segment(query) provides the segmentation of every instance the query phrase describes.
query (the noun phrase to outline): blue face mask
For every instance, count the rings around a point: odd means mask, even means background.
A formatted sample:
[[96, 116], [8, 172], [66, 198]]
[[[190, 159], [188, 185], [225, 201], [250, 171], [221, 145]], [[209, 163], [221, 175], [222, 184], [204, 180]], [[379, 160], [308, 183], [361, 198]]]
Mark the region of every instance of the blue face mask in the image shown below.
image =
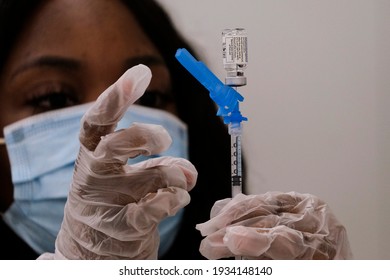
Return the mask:
[[[79, 143], [78, 139], [81, 117], [91, 105], [90, 103], [36, 115], [19, 121], [4, 128], [4, 136], [11, 165], [12, 179], [14, 186], [14, 202], [6, 212], [2, 214], [4, 221], [28, 244], [38, 253], [49, 252], [54, 252], [55, 240], [62, 222], [64, 207], [71, 183], [74, 165], [79, 149]], [[150, 123], [162, 125], [169, 133], [173, 140], [171, 147], [161, 155], [188, 158], [188, 145], [186, 125], [173, 115], [165, 111], [136, 105], [132, 105], [118, 125], [117, 129], [126, 128], [133, 122]], [[178, 230], [183, 211], [179, 211], [177, 215], [165, 219], [159, 224], [160, 240], [159, 256], [163, 255], [170, 247]], [[129, 164], [133, 164], [148, 158], [140, 156], [134, 159], [129, 159]]]

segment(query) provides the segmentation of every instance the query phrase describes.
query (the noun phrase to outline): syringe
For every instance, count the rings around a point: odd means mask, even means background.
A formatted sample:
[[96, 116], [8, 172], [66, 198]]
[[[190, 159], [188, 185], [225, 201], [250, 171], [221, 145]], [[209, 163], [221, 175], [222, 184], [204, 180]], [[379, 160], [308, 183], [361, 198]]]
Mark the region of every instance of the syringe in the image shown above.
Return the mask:
[[239, 110], [239, 102], [245, 99], [232, 87], [221, 82], [201, 61], [197, 61], [187, 50], [182, 48], [177, 50], [176, 57], [181, 64], [208, 90], [209, 90], [211, 99], [218, 105], [217, 115], [222, 116], [225, 124], [228, 124], [229, 129], [229, 133], [231, 136], [231, 152], [232, 164], [231, 168], [232, 192], [232, 196], [242, 192], [242, 181], [241, 158], [241, 122], [247, 120], [247, 118], [242, 116]]

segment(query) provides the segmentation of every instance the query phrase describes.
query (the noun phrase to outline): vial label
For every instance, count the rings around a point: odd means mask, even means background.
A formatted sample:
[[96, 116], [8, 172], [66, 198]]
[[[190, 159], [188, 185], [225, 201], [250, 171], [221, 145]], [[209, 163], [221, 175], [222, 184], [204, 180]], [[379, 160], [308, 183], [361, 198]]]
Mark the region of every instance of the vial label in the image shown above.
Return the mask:
[[247, 35], [245, 29], [241, 28], [236, 28], [232, 29], [224, 29], [222, 32], [222, 50], [223, 64], [224, 68], [227, 72], [225, 79], [225, 84], [236, 87], [246, 85], [246, 78], [244, 74], [244, 69], [246, 68], [248, 61], [248, 56], [247, 47], [248, 49]]
[[247, 64], [248, 60], [247, 47], [247, 37], [241, 36], [225, 36], [222, 43], [223, 45], [223, 59], [225, 64], [229, 64], [231, 63], [238, 64]]

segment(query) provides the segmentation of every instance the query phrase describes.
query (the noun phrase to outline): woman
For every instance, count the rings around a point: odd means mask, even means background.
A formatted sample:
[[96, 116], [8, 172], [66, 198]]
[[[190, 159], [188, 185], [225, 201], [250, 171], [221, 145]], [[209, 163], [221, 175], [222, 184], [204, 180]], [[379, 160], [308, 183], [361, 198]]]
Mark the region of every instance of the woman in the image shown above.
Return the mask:
[[[230, 160], [229, 139], [224, 125], [216, 115], [214, 105], [210, 100], [207, 93], [182, 67], [175, 59], [174, 54], [179, 47], [190, 48], [173, 28], [166, 14], [152, 1], [131, 1], [116, 3], [128, 9], [125, 13], [130, 13], [137, 22], [130, 21], [123, 15], [120, 23], [115, 9], [111, 14], [107, 11], [89, 22], [82, 22], [82, 17], [89, 18], [82, 13], [94, 13], [93, 7], [98, 5], [91, 3], [97, 1], [1, 1], [1, 8], [1, 91], [1, 118], [0, 122], [2, 127], [18, 120], [21, 114], [11, 107], [9, 103], [17, 98], [18, 89], [5, 97], [5, 92], [10, 92], [7, 87], [13, 87], [5, 78], [8, 65], [13, 64], [15, 49], [22, 48], [41, 51], [42, 44], [51, 40], [53, 46], [47, 47], [46, 53], [58, 51], [66, 54], [70, 48], [77, 49], [80, 58], [83, 52], [96, 53], [96, 57], [85, 59], [87, 67], [98, 69], [105, 65], [104, 71], [95, 74], [96, 78], [92, 79], [92, 71], [77, 75], [79, 80], [90, 78], [85, 83], [97, 84], [91, 96], [72, 97], [66, 96], [55, 82], [43, 89], [46, 95], [38, 96], [33, 102], [44, 108], [32, 109], [22, 117], [48, 110], [56, 109], [93, 100], [124, 72], [123, 64], [118, 57], [120, 49], [127, 59], [124, 49], [142, 49], [144, 44], [131, 42], [131, 37], [121, 44], [113, 44], [120, 37], [129, 37], [127, 30], [135, 25], [141, 35], [134, 40], [148, 40], [148, 47], [154, 50], [149, 53], [156, 54], [165, 65], [152, 68], [153, 76], [158, 77], [151, 82], [154, 89], [149, 91], [139, 100], [138, 104], [175, 112], [188, 126], [189, 148], [189, 157], [199, 172], [197, 187], [191, 192], [192, 202], [186, 208], [180, 229], [174, 244], [164, 257], [183, 259], [196, 259], [201, 257], [198, 250], [201, 237], [194, 225], [208, 219], [210, 209], [215, 200], [229, 196]], [[13, 187], [10, 176], [10, 169], [5, 148], [1, 147], [2, 162], [1, 212], [4, 212], [11, 203]], [[2, 252], [4, 258], [21, 259], [38, 257], [28, 246], [3, 224], [2, 237], [7, 231], [7, 239], [18, 245], [8, 252]], [[39, 12], [49, 5], [61, 15], [51, 18], [48, 12]], [[30, 45], [26, 46], [26, 41], [20, 42], [26, 32], [31, 37], [26, 39]], [[170, 76], [171, 81], [169, 85], [159, 85], [167, 81], [159, 81]], [[81, 95], [81, 85], [72, 94]], [[47, 2], [64, 2], [56, 8], [55, 3]], [[109, 62], [114, 60], [118, 61], [116, 66]], [[107, 77], [103, 83], [99, 75]], [[36, 25], [44, 30], [33, 30]], [[48, 36], [41, 40], [35, 38], [40, 36]], [[111, 41], [103, 40], [112, 35]], [[118, 24], [110, 23], [118, 19]], [[48, 25], [54, 30], [46, 30]], [[53, 77], [61, 81], [63, 77]], [[102, 29], [106, 23], [107, 28]], [[66, 28], [72, 29], [70, 33]], [[66, 23], [61, 25], [61, 20]], [[55, 33], [58, 38], [53, 38]], [[39, 20], [36, 15], [40, 14]]]

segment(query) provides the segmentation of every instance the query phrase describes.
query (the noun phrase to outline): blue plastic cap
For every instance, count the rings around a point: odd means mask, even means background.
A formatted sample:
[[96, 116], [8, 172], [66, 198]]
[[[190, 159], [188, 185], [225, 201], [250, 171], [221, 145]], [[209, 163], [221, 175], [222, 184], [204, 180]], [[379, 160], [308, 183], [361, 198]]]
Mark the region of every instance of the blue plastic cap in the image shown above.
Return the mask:
[[240, 122], [245, 121], [249, 120], [247, 118], [242, 116], [240, 111], [239, 110], [238, 105], [237, 103], [237, 107], [230, 113], [226, 116], [223, 116], [223, 119], [225, 124], [234, 123], [242, 123]]
[[[175, 56], [180, 63], [210, 92], [210, 96], [213, 101], [219, 106], [217, 114], [219, 116], [228, 117], [229, 121], [232, 117], [230, 116], [235, 109], [235, 114], [239, 113], [241, 115], [238, 109], [238, 102], [242, 102], [244, 99], [244, 97], [231, 87], [226, 85], [219, 80], [207, 67], [203, 62], [196, 60], [185, 48], [178, 49]], [[240, 122], [247, 119], [241, 116]], [[236, 117], [235, 116], [235, 120], [240, 118]]]

